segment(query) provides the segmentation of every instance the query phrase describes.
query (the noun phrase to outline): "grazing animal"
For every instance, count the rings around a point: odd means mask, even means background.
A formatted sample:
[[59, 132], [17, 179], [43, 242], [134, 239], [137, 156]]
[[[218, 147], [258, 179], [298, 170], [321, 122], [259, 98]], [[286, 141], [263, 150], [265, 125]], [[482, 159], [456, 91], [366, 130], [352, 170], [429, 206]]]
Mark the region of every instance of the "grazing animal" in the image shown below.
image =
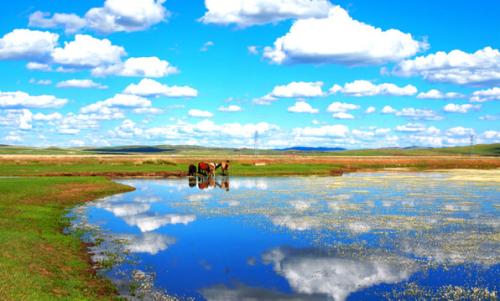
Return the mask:
[[214, 176], [215, 173], [216, 165], [213, 163], [199, 162], [198, 165], [198, 173], [207, 176]]
[[219, 168], [220, 166], [222, 173], [222, 175], [226, 175], [228, 174], [229, 164], [229, 160], [228, 160], [221, 162], [216, 165], [216, 168]]
[[188, 175], [191, 177], [195, 176], [197, 171], [196, 166], [193, 164], [191, 164], [190, 166], [189, 164]]

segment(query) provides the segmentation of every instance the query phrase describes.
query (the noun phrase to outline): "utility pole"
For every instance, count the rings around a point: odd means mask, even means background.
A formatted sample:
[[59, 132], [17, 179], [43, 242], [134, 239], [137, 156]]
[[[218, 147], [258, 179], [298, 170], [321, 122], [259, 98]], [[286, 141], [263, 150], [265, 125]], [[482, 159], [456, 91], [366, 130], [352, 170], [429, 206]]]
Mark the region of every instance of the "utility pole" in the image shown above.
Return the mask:
[[471, 134], [470, 137], [470, 154], [468, 155], [472, 156], [473, 154], [474, 138], [475, 138], [473, 134]]
[[258, 137], [259, 136], [258, 131], [255, 131], [254, 136], [254, 154], [256, 157], [257, 153]]

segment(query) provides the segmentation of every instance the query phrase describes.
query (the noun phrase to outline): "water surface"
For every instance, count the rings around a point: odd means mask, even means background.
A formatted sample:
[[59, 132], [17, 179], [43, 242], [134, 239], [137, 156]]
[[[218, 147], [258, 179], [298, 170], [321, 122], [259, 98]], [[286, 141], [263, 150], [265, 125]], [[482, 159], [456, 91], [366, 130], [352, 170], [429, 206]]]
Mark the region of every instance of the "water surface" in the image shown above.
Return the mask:
[[[217, 178], [217, 183], [198, 183], [184, 179], [152, 180], [123, 180], [119, 182], [136, 187], [135, 191], [94, 202], [80, 209], [81, 218], [123, 244], [117, 250], [127, 259], [105, 272], [108, 276], [123, 284], [124, 279], [148, 278], [157, 292], [165, 292], [174, 297], [191, 300], [363, 300], [442, 297], [486, 298], [497, 295], [500, 276], [500, 191], [497, 172], [462, 173], [458, 172], [389, 173], [357, 173], [336, 177]], [[96, 255], [96, 259], [104, 257], [102, 253]]]

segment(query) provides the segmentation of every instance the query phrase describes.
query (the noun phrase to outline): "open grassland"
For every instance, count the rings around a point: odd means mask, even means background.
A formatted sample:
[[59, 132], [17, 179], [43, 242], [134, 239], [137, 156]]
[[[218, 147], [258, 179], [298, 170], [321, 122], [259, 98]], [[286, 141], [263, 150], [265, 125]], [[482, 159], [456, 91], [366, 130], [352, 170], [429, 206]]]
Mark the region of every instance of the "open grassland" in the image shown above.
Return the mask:
[[64, 235], [62, 229], [69, 224], [64, 216], [67, 209], [81, 202], [116, 193], [130, 190], [130, 187], [114, 183], [102, 177], [53, 177], [49, 178], [0, 178], [0, 300], [113, 300], [116, 295], [115, 289], [109, 281], [97, 276], [91, 267], [84, 245], [76, 235]]
[[[217, 148], [193, 146], [174, 146], [170, 145], [148, 146], [125, 146], [94, 148], [60, 148], [54, 147], [42, 148], [0, 145], [0, 155], [4, 154], [31, 155], [77, 155], [84, 156], [113, 154], [118, 155], [129, 155], [133, 154], [150, 155], [206, 156], [233, 156], [244, 155], [246, 156], [255, 155], [255, 151], [251, 149]], [[439, 148], [389, 148], [350, 150], [327, 151], [318, 151], [310, 148], [308, 151], [292, 150], [257, 150], [258, 155], [269, 156], [295, 155], [334, 156], [451, 156], [467, 156], [471, 155], [478, 156], [500, 156], [500, 144], [492, 144]]]
[[244, 155], [192, 156], [160, 155], [156, 156], [148, 155], [127, 156], [105, 155], [83, 156], [57, 156], [3, 155], [0, 159], [0, 176], [97, 176], [120, 177], [158, 177], [185, 176], [190, 163], [195, 164], [200, 161], [215, 162], [226, 160], [231, 160], [230, 175], [255, 176], [298, 175], [338, 175], [345, 172], [358, 171], [369, 171], [393, 168], [405, 168], [415, 170], [450, 169], [491, 169], [500, 168], [500, 158], [479, 156], [472, 157], [466, 156], [370, 156], [366, 157], [358, 156], [317, 156], [307, 155], [253, 156]]

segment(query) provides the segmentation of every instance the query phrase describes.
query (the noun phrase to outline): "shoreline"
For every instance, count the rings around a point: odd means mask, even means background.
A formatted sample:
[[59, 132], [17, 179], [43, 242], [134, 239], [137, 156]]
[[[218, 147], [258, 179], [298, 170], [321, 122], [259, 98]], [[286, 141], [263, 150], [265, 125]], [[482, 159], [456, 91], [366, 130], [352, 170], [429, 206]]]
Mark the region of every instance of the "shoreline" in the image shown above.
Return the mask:
[[[0, 292], [1, 299], [6, 300], [32, 299], [51, 300], [78, 298], [97, 300], [107, 300], [119, 298], [117, 287], [110, 280], [99, 274], [93, 266], [89, 249], [92, 245], [81, 241], [79, 234], [64, 234], [64, 230], [71, 222], [67, 214], [77, 207], [106, 196], [133, 191], [133, 187], [114, 182], [109, 178], [98, 176], [83, 177], [79, 176], [35, 176], [0, 177], [0, 192], [4, 198], [0, 200], [0, 207], [5, 209], [0, 214], [0, 241], [6, 247], [0, 253]], [[385, 167], [387, 168], [350, 170], [333, 176], [341, 176], [345, 172], [428, 172], [439, 171], [444, 172], [462, 169], [474, 175], [473, 169], [456, 168], [450, 169], [418, 169]], [[332, 176], [331, 174], [260, 174], [256, 176]], [[33, 256], [43, 256], [38, 259], [33, 267]], [[72, 263], [71, 267], [64, 266], [69, 259]], [[37, 250], [45, 250], [44, 254], [33, 253]], [[28, 214], [29, 219], [19, 215]], [[143, 175], [135, 178], [150, 178]], [[252, 176], [232, 174], [230, 176]], [[71, 270], [75, 264], [79, 269]], [[40, 286], [32, 285], [41, 281]], [[8, 262], [12, 258], [18, 258], [12, 262]], [[30, 274], [31, 270], [39, 273]], [[27, 278], [25, 283], [21, 277]], [[499, 170], [497, 167], [489, 170]], [[36, 222], [31, 221], [36, 216]], [[177, 172], [176, 176], [183, 176]], [[67, 280], [69, 287], [65, 286]]]
[[110, 195], [131, 191], [135, 188], [114, 182], [102, 177], [60, 177], [56, 178], [38, 177], [0, 178], [0, 192], [2, 196], [0, 202], [0, 240], [3, 247], [0, 253], [0, 300], [118, 300], [119, 296], [115, 287], [111, 281], [100, 275], [92, 267], [91, 258], [88, 249], [89, 245], [83, 242], [78, 234], [65, 234], [64, 229], [70, 225], [70, 219], [65, 215], [76, 206]]

